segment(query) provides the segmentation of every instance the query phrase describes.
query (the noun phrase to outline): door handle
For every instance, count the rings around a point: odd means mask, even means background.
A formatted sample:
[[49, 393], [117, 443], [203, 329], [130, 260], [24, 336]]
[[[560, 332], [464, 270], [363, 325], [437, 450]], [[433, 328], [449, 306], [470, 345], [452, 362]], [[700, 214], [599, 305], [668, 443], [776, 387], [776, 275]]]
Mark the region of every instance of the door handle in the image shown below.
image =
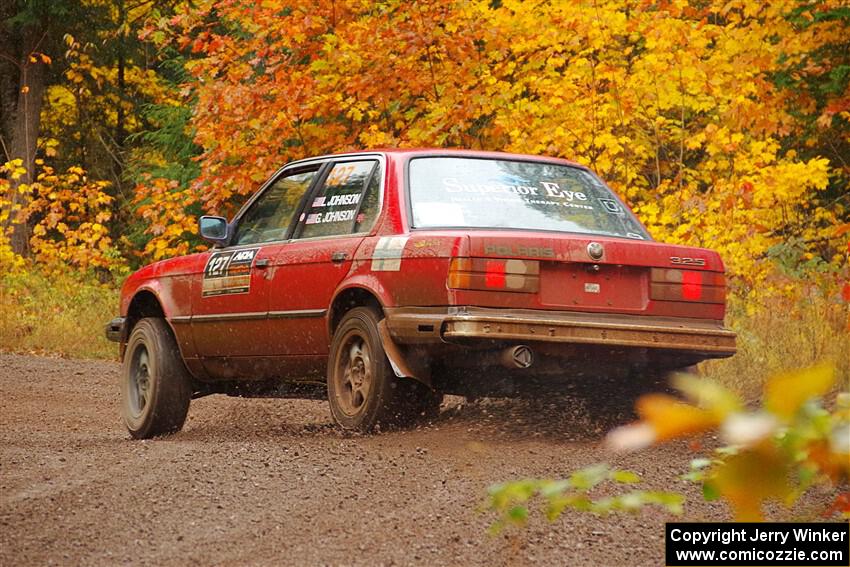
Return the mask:
[[341, 263], [345, 261], [347, 257], [347, 253], [342, 251], [338, 251], [331, 254], [331, 261], [334, 263]]
[[254, 265], [254, 266], [259, 269], [263, 269], [267, 268], [270, 264], [270, 260], [267, 258], [262, 258], [257, 260], [256, 261]]

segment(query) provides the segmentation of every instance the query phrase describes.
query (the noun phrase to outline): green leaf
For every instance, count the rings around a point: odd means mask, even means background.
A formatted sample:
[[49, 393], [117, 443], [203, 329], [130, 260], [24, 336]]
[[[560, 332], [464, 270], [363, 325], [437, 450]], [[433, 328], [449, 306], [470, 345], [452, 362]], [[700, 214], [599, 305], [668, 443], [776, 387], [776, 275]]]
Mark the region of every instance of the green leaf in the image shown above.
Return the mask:
[[512, 522], [516, 524], [520, 525], [524, 524], [527, 520], [528, 516], [528, 509], [524, 506], [515, 506], [510, 509], [507, 515], [508, 519]]
[[496, 520], [498, 521], [493, 522], [488, 529], [488, 533], [492, 536], [496, 536], [500, 534], [506, 525], [500, 520]]
[[553, 497], [566, 491], [572, 486], [569, 480], [561, 480], [559, 481], [544, 481], [539, 488], [540, 495], [547, 498]]
[[811, 486], [817, 478], [818, 470], [815, 466], [799, 466], [798, 473], [798, 478], [801, 490], [804, 490]]
[[609, 478], [614, 481], [620, 483], [627, 484], [631, 484], [640, 482], [640, 477], [635, 473], [631, 471], [625, 470], [614, 470], [609, 474]]
[[580, 470], [575, 472], [570, 476], [569, 481], [572, 486], [579, 490], [589, 490], [607, 478], [609, 473], [609, 467], [605, 464], [598, 464]]
[[549, 522], [553, 522], [558, 519], [563, 512], [572, 502], [572, 498], [563, 496], [557, 496], [549, 499], [546, 509], [546, 517]]
[[681, 475], [680, 475], [679, 479], [685, 481], [695, 483], [699, 483], [704, 482], [705, 478], [705, 472], [697, 470]]
[[617, 498], [618, 504], [617, 509], [628, 511], [636, 511], [642, 508], [647, 503], [647, 499], [645, 497], [645, 493], [641, 491], [636, 491], [634, 492], [624, 494]]
[[702, 489], [704, 501], [712, 501], [716, 500], [721, 496], [718, 490], [711, 482], [704, 482]]
[[647, 502], [663, 506], [670, 512], [677, 515], [681, 515], [683, 512], [683, 506], [685, 501], [685, 497], [679, 493], [656, 491], [646, 492]]

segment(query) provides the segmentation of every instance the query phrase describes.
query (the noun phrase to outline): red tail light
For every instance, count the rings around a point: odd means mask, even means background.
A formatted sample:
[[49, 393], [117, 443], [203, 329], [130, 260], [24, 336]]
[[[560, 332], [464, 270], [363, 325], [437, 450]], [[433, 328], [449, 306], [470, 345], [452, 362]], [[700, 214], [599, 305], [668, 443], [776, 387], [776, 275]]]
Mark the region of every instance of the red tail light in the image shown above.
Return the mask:
[[506, 286], [506, 268], [505, 261], [495, 260], [487, 260], [485, 266], [485, 285], [489, 288], [504, 289]]
[[702, 272], [684, 271], [682, 274], [682, 298], [686, 300], [695, 301], [700, 301], [702, 294]]
[[650, 298], [654, 300], [669, 301], [683, 301], [724, 304], [726, 295], [725, 278], [722, 273], [672, 269], [666, 269], [652, 268], [651, 273], [651, 283]]
[[448, 275], [448, 287], [452, 289], [460, 289], [535, 293], [539, 292], [539, 261], [529, 260], [474, 258], [452, 258]]

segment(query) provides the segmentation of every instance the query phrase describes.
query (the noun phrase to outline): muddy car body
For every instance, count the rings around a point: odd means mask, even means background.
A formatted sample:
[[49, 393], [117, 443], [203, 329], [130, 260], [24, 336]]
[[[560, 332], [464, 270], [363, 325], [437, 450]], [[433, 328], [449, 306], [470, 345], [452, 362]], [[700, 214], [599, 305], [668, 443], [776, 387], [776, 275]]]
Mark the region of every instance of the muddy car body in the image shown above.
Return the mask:
[[725, 307], [724, 265], [715, 251], [655, 243], [625, 204], [590, 171], [566, 160], [497, 153], [436, 150], [396, 150], [327, 156], [292, 162], [273, 175], [230, 222], [218, 217], [202, 217], [201, 234], [216, 245], [209, 251], [150, 264], [129, 277], [121, 292], [120, 316], [108, 324], [107, 335], [121, 344], [125, 419], [133, 436], [144, 437], [180, 429], [190, 398], [216, 392], [246, 395], [308, 395], [314, 385], [327, 393], [335, 420], [343, 426], [364, 430], [434, 411], [443, 393], [470, 395], [516, 394], [527, 384], [568, 379], [591, 380], [601, 372], [619, 372], [624, 381], [735, 353], [735, 335], [723, 326]]

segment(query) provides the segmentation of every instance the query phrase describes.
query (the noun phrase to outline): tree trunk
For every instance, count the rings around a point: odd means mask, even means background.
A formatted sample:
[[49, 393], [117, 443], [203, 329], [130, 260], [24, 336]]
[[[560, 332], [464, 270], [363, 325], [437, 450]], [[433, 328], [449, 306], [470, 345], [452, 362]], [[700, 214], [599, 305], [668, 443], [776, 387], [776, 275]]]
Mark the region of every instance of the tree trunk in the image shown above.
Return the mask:
[[[33, 24], [25, 27], [21, 32], [21, 40], [18, 60], [19, 84], [17, 101], [14, 111], [9, 118], [11, 139], [8, 150], [10, 160], [21, 159], [26, 173], [18, 179], [10, 179], [10, 192], [9, 199], [13, 205], [24, 205], [23, 200], [18, 188], [22, 183], [31, 184], [35, 179], [35, 161], [40, 121], [40, 115], [45, 87], [45, 64], [36, 53], [45, 35], [44, 26]], [[29, 228], [25, 220], [14, 216], [7, 221], [11, 226], [11, 245], [17, 254], [27, 254], [29, 246]]]
[[[19, 33], [10, 26], [0, 24], [0, 162], [4, 163], [10, 159], [9, 148], [11, 137], [13, 117], [17, 103], [19, 84], [19, 72], [18, 67], [20, 38]], [[15, 2], [0, 2], [0, 22], [4, 22], [15, 15]]]
[[117, 115], [115, 133], [115, 142], [118, 147], [119, 152], [123, 150], [126, 136], [125, 127], [125, 116], [124, 105], [126, 93], [126, 85], [125, 72], [126, 60], [125, 45], [127, 40], [126, 29], [126, 13], [124, 0], [119, 0], [118, 4], [119, 14], [119, 34], [117, 40], [117, 67], [118, 99], [116, 111]]

